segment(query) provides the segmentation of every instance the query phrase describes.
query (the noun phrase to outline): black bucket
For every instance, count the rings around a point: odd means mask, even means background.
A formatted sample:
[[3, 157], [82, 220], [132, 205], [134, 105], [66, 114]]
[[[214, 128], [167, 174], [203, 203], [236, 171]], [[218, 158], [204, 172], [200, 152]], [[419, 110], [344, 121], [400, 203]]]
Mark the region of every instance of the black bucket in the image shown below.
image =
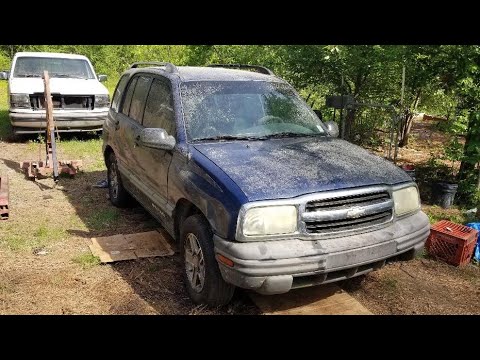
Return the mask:
[[455, 196], [458, 188], [458, 184], [446, 182], [434, 182], [432, 185], [432, 204], [438, 205], [445, 209], [450, 208], [454, 201]]

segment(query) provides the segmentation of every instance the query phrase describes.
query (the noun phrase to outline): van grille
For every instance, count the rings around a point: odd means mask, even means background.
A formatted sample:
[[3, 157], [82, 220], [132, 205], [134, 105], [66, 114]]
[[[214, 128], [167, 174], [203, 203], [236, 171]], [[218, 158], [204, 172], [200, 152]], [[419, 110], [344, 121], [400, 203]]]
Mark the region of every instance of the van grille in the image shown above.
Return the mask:
[[[52, 101], [54, 109], [94, 109], [94, 95], [68, 95], [52, 94]], [[44, 93], [39, 93], [37, 94], [30, 95], [30, 102], [33, 110], [41, 110], [45, 109]]]
[[301, 215], [305, 224], [306, 233], [329, 233], [350, 230], [378, 225], [385, 223], [391, 220], [393, 216], [393, 203], [387, 190], [380, 192], [340, 196], [326, 199], [311, 201], [305, 204], [305, 212]]

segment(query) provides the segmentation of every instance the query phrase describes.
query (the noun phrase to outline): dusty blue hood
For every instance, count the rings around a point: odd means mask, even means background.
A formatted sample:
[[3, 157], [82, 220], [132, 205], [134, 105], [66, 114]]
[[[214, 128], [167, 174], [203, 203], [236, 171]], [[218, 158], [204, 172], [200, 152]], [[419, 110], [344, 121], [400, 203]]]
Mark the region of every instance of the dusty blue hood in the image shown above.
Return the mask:
[[394, 184], [411, 181], [410, 177], [402, 170], [385, 160], [372, 154], [360, 147], [342, 140], [326, 137], [316, 138], [286, 138], [261, 141], [246, 141], [218, 142], [195, 144], [193, 147], [213, 162], [235, 182], [245, 194], [249, 201], [269, 199], [288, 198], [314, 192], [379, 184]]

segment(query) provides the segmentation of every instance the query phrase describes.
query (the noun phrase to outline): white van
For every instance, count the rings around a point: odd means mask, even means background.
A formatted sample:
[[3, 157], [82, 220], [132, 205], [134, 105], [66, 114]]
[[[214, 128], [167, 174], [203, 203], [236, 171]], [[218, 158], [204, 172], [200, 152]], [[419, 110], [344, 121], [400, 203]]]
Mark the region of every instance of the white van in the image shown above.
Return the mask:
[[42, 132], [45, 128], [45, 114], [43, 72], [48, 70], [50, 78], [50, 86], [54, 110], [53, 114], [59, 132], [100, 131], [108, 113], [110, 100], [108, 90], [101, 82], [106, 80], [106, 75], [96, 75], [92, 65], [87, 57], [79, 55], [59, 53], [35, 52], [20, 52], [15, 54], [10, 71], [0, 72], [0, 79], [8, 80], [9, 114], [10, 120], [14, 133], [19, 134]]

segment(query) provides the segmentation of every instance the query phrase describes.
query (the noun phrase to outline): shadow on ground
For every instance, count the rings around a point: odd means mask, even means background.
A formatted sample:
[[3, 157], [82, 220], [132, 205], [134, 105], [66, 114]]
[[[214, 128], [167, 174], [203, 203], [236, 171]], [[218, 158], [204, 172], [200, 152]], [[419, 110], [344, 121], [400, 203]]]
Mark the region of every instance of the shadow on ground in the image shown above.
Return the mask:
[[[139, 313], [178, 314], [257, 314], [258, 310], [243, 291], [237, 291], [233, 300], [229, 305], [215, 309], [211, 309], [193, 304], [185, 291], [183, 284], [181, 259], [179, 254], [169, 257], [146, 258], [129, 261], [124, 261], [103, 266], [111, 267], [132, 289], [136, 296], [111, 296], [112, 313], [132, 314]], [[73, 178], [61, 177], [57, 184], [50, 180], [46, 181], [41, 180], [34, 182], [46, 196], [60, 190], [74, 210], [77, 220], [73, 222], [65, 221], [66, 231], [70, 236], [87, 240], [93, 237], [108, 236], [118, 234], [127, 234], [147, 231], [161, 227], [159, 223], [137, 203], [133, 202], [131, 207], [122, 209], [114, 207], [108, 199], [108, 190], [103, 188], [97, 188], [93, 185], [106, 178], [106, 171], [81, 171]], [[3, 159], [5, 166], [23, 175], [19, 162], [8, 159]], [[87, 134], [76, 135], [75, 138], [88, 139], [93, 135]], [[109, 291], [115, 291], [114, 283]], [[25, 181], [29, 181], [25, 176]]]

